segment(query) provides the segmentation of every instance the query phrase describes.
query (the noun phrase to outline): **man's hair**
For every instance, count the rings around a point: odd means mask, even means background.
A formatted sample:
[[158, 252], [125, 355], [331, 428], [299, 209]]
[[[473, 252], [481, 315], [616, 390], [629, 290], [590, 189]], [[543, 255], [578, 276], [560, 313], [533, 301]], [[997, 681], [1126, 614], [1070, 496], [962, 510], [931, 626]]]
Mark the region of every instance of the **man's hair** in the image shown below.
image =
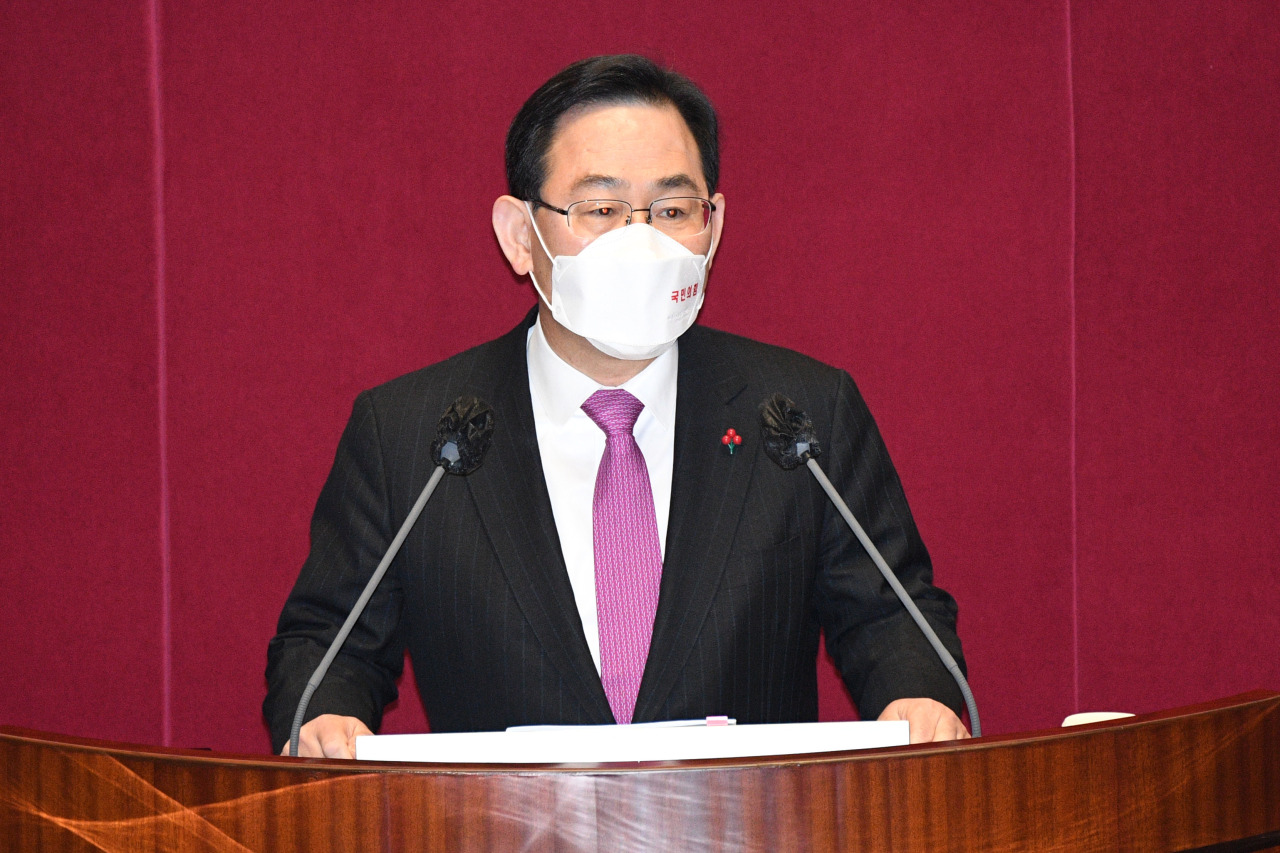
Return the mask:
[[688, 127], [699, 149], [702, 171], [710, 194], [715, 192], [718, 179], [719, 159], [717, 118], [709, 99], [692, 81], [677, 72], [661, 68], [647, 58], [636, 55], [611, 55], [581, 60], [568, 66], [545, 83], [526, 101], [512, 122], [506, 140], [505, 159], [509, 193], [520, 200], [537, 200], [546, 177], [546, 157], [562, 117], [572, 110], [591, 106], [633, 103], [674, 106]]

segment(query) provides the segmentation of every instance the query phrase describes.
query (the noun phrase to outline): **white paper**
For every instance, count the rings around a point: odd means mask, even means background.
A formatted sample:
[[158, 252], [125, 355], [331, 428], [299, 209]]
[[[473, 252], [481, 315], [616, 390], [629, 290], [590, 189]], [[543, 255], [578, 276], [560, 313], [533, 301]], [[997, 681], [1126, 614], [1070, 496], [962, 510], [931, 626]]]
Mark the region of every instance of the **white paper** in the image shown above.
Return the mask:
[[703, 759], [806, 754], [905, 745], [910, 741], [907, 721], [860, 721], [846, 722], [670, 727], [626, 726], [580, 726], [498, 732], [363, 736], [357, 738], [357, 759], [366, 760], [460, 764], [481, 763], [518, 764], [580, 764]]
[[[628, 724], [630, 728], [670, 728], [721, 725], [736, 725], [736, 719], [719, 716], [702, 719], [692, 719], [657, 721]], [[582, 726], [548, 725], [510, 726], [506, 732], [525, 732], [555, 730], [563, 730], [576, 731], [582, 729]], [[614, 728], [614, 726], [604, 726], [604, 728]]]

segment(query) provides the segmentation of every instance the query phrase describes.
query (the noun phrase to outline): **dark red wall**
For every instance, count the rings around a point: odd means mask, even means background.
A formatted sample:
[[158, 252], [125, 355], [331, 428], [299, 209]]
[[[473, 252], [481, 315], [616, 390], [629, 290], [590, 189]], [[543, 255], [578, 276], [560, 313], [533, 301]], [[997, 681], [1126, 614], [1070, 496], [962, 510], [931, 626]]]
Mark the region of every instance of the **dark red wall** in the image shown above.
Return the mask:
[[152, 743], [161, 742], [166, 646], [161, 548], [155, 183], [148, 41], [143, 7], [87, 3], [73, 13], [36, 0], [6, 3], [0, 17], [0, 370], [0, 721]]
[[[356, 392], [507, 330], [534, 302], [506, 268], [488, 225], [491, 201], [504, 190], [501, 143], [507, 122], [539, 82], [580, 56], [634, 49], [680, 68], [703, 84], [722, 112], [727, 226], [703, 322], [799, 349], [851, 370], [878, 416], [944, 585], [957, 596], [974, 687], [990, 733], [1049, 726], [1077, 709], [1153, 710], [1262, 686], [1278, 689], [1280, 397], [1280, 213], [1280, 13], [1264, 4], [795, 3], [696, 3], [680, 12], [647, 0], [620, 7], [390, 3], [23, 3], [0, 11], [2, 396], [0, 502], [0, 722], [116, 739], [261, 752], [264, 646], [306, 549], [307, 518]], [[419, 730], [425, 720], [409, 683], [385, 730]], [[846, 716], [849, 703], [827, 670], [823, 715]]]
[[1280, 7], [1267, 3], [1147, 3], [1103, 11], [1082, 4], [1074, 14], [1077, 147], [1077, 296], [1079, 692], [1083, 704], [1147, 705], [1155, 697], [1178, 704], [1239, 690], [1246, 683], [1280, 689], [1280, 250]]

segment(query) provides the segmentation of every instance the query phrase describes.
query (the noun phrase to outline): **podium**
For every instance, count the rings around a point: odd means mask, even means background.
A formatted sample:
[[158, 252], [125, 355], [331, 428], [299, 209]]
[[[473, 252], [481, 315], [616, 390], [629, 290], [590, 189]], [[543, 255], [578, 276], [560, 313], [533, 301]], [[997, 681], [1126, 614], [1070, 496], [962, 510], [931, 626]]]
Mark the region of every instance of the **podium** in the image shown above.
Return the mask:
[[1280, 847], [1280, 692], [1258, 691], [1211, 703], [1093, 725], [956, 742], [804, 756], [612, 765], [433, 765], [253, 757], [189, 750], [126, 746], [0, 726], [0, 848], [27, 851], [267, 850], [384, 851], [874, 850], [1251, 851]]

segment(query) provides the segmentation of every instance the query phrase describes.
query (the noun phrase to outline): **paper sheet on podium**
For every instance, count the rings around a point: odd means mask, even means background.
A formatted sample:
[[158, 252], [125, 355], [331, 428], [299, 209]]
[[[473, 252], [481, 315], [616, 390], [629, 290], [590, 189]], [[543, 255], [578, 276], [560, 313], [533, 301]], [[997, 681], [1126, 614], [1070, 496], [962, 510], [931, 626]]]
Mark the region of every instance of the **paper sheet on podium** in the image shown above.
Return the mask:
[[701, 724], [678, 726], [585, 726], [553, 727], [497, 732], [364, 736], [357, 738], [357, 758], [363, 760], [446, 763], [574, 764], [680, 760], [806, 754], [904, 745], [909, 742], [909, 729], [906, 721], [860, 721], [845, 722], [712, 726]]

